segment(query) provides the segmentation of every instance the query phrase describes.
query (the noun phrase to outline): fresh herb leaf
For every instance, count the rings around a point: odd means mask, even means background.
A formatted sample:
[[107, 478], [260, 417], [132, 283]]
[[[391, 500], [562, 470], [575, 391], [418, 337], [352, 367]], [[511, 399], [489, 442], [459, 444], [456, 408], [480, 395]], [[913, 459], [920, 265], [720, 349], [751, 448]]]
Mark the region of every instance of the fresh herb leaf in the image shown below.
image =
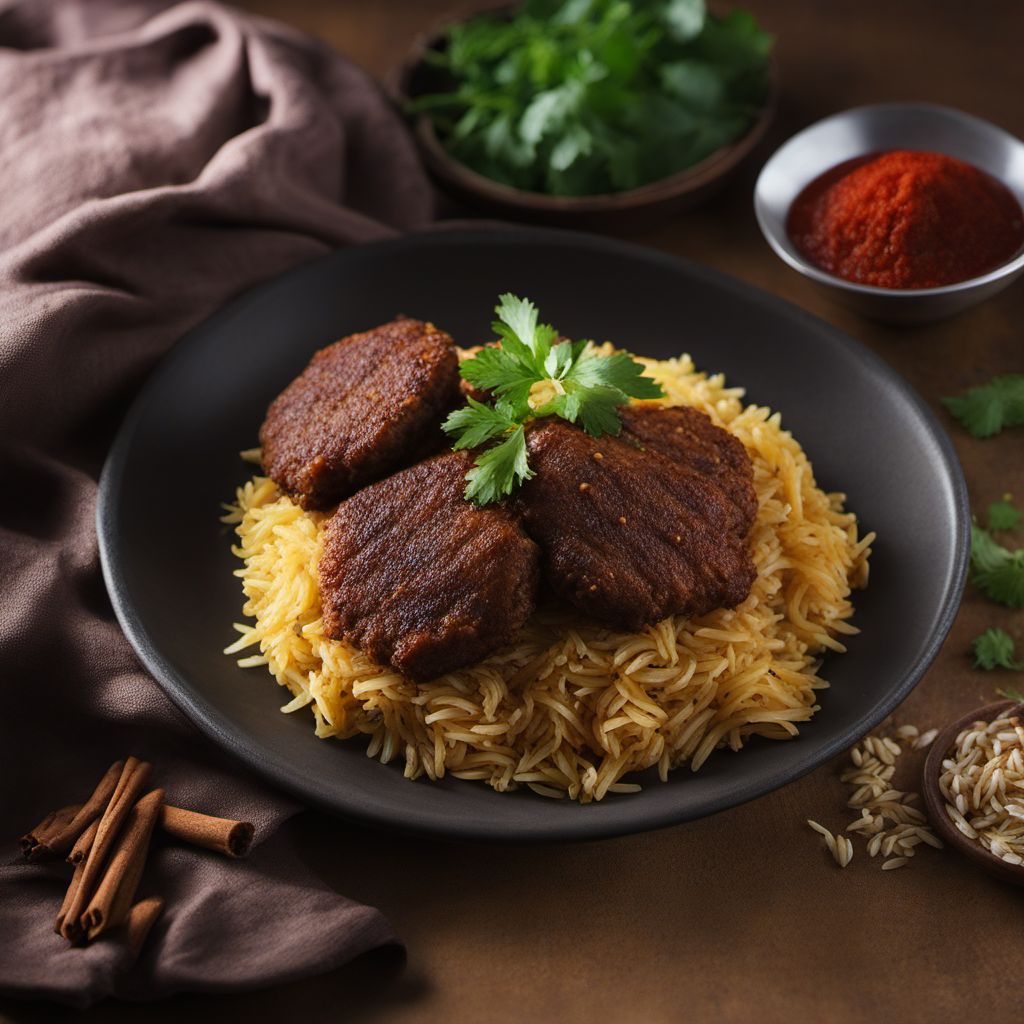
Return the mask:
[[704, 0], [669, 0], [665, 12], [665, 20], [672, 37], [680, 42], [685, 42], [698, 36], [704, 27], [706, 16]]
[[1024, 692], [1014, 688], [1007, 687], [997, 689], [997, 693], [1007, 699], [1015, 700], [1024, 703]]
[[601, 356], [591, 350], [581, 352], [563, 379], [584, 388], [607, 387], [614, 388], [626, 396], [639, 399], [660, 397], [663, 393], [659, 385], [651, 378], [644, 375], [644, 367], [627, 353], [619, 352], [609, 356]]
[[973, 571], [972, 581], [992, 600], [1011, 608], [1024, 608], [1024, 548], [1012, 551], [1004, 547], [985, 530], [972, 523], [972, 537], [971, 558]]
[[592, 387], [578, 391], [578, 410], [574, 422], [578, 419], [579, 423], [587, 433], [594, 437], [598, 437], [604, 434], [618, 435], [622, 427], [617, 411], [618, 406], [623, 404], [623, 393], [616, 388], [606, 387]]
[[1000, 433], [1004, 428], [1024, 425], [1024, 374], [1009, 374], [996, 377], [987, 383], [971, 389], [961, 396], [943, 398], [942, 402], [946, 407], [975, 438], [985, 438]]
[[488, 449], [477, 458], [474, 466], [466, 475], [467, 485], [465, 498], [481, 506], [497, 501], [510, 494], [515, 486], [531, 478], [535, 472], [528, 467], [524, 427], [520, 425], [499, 444]]
[[533, 364], [510, 354], [505, 347], [506, 341], [500, 346], [485, 346], [472, 358], [463, 361], [460, 366], [462, 377], [478, 389], [493, 392], [515, 410], [517, 416], [523, 415], [528, 407], [528, 401], [531, 388], [538, 378], [538, 372]]
[[1005, 630], [991, 627], [974, 639], [972, 646], [975, 667], [986, 670], [998, 668], [1018, 670], [1024, 667], [1016, 660], [1014, 640]]
[[1012, 503], [1009, 496], [989, 505], [987, 512], [987, 529], [994, 532], [1015, 530], [1021, 519], [1021, 513]]
[[500, 296], [493, 327], [500, 340], [497, 344], [485, 346], [459, 366], [463, 378], [496, 398], [492, 405], [469, 397], [466, 406], [449, 414], [442, 428], [453, 437], [455, 450], [478, 448], [496, 440], [501, 442], [481, 452], [467, 476], [466, 498], [482, 506], [510, 494], [513, 488], [531, 477], [526, 448], [524, 424], [533, 417], [557, 416], [579, 425], [590, 435], [618, 434], [622, 428], [617, 409], [634, 398], [659, 398], [665, 393], [655, 380], [644, 375], [644, 366], [622, 351], [602, 356], [585, 341], [560, 340], [555, 328], [541, 323], [534, 303], [507, 293]]
[[499, 296], [499, 303], [495, 310], [498, 319], [492, 323], [492, 328], [503, 340], [503, 348], [519, 358], [524, 364], [536, 369], [543, 365], [550, 349], [550, 344], [556, 333], [550, 325], [538, 325], [538, 309], [529, 299], [519, 298], [508, 292]]
[[410, 103], [409, 110], [429, 116], [443, 145], [454, 158], [495, 181], [528, 191], [580, 196], [620, 191], [646, 184], [692, 166], [745, 132], [763, 107], [768, 91], [768, 69], [772, 40], [746, 12], [734, 11], [723, 17], [709, 17], [704, 0], [527, 0], [513, 15], [485, 12], [452, 27], [442, 46], [424, 58], [426, 91]]
[[441, 426], [444, 431], [457, 437], [453, 446], [454, 450], [477, 447], [516, 428], [517, 423], [512, 414], [512, 410], [504, 403], [500, 402], [493, 406], [487, 405], [468, 397], [466, 407], [453, 411]]

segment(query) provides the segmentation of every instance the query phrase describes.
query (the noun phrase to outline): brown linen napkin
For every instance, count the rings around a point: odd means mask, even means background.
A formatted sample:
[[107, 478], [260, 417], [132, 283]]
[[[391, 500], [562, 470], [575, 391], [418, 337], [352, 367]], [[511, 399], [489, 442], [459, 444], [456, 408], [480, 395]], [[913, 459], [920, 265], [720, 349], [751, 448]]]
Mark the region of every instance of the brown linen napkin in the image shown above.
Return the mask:
[[68, 950], [51, 928], [64, 888], [52, 867], [16, 863], [14, 842], [0, 847], [0, 991], [87, 1005], [110, 994], [150, 998], [181, 990], [229, 991], [326, 970], [395, 937], [378, 911], [349, 902], [305, 870], [282, 824], [299, 808], [262, 785], [196, 733], [139, 666], [113, 617], [100, 576], [94, 525], [96, 478], [114, 430], [136, 388], [164, 350], [241, 290], [342, 244], [380, 238], [427, 224], [432, 214], [432, 195], [401, 121], [367, 76], [314, 39], [209, 2], [120, 4], [113, 0], [0, 2], [0, 647], [1, 715], [0, 837], [15, 837], [55, 807], [84, 798], [111, 761], [130, 753], [154, 762], [170, 802], [256, 822], [257, 847], [247, 862], [227, 862], [206, 851], [161, 848], [148, 867], [138, 895], [161, 894], [167, 905], [135, 967], [116, 932], [85, 949]]

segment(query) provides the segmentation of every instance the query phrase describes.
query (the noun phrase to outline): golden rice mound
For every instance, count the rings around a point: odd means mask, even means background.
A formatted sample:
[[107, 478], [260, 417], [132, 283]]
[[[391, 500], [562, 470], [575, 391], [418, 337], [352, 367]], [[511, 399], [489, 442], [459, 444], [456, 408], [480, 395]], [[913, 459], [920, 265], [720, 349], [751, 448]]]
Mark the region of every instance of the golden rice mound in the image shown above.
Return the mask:
[[371, 661], [349, 644], [324, 638], [317, 579], [324, 514], [305, 512], [279, 492], [271, 480], [257, 476], [240, 488], [225, 520], [236, 525], [247, 623], [234, 626], [242, 635], [225, 653], [258, 647], [260, 653], [239, 659], [242, 666], [263, 665], [294, 697], [282, 710], [312, 709], [319, 738], [368, 736], [367, 754], [384, 762], [403, 758], [406, 777], [481, 779], [500, 792], [525, 784], [541, 795], [589, 801], [640, 787], [620, 782], [626, 774], [657, 766], [663, 781], [670, 769], [688, 763], [696, 771], [718, 746], [738, 750], [750, 735], [787, 739], [818, 710], [816, 691], [829, 685], [817, 673], [823, 651], [844, 652], [840, 636], [852, 634], [850, 591], [866, 584], [872, 533], [859, 540], [855, 515], [843, 510], [844, 495], [821, 492], [803, 450], [768, 409], [742, 405], [742, 389], [726, 388], [723, 377], [697, 373], [688, 357], [664, 361], [641, 360], [667, 393], [662, 405], [694, 404], [743, 442], [752, 460], [759, 511], [749, 540], [758, 575], [746, 600], [736, 610], [717, 610], [696, 620], [675, 616], [637, 633], [615, 632], [577, 618], [569, 608], [542, 609], [530, 620], [518, 641], [476, 665], [419, 685]]

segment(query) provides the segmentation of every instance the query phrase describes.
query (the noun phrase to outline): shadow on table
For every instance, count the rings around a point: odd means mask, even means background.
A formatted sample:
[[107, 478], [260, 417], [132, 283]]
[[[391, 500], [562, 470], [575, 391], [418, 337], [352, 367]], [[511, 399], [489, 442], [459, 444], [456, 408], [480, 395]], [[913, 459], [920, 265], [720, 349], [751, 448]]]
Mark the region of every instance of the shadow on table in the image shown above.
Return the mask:
[[428, 983], [405, 965], [405, 953], [400, 949], [391, 947], [364, 954], [336, 971], [268, 989], [226, 995], [182, 994], [152, 1003], [124, 1002], [108, 1000], [84, 1012], [39, 1002], [0, 1000], [0, 1023], [5, 1024], [54, 1024], [70, 1020], [86, 1022], [96, 1020], [111, 1024], [131, 1024], [143, 1020], [150, 1024], [176, 1024], [189, 1020], [249, 1020], [253, 1021], [326, 1020], [344, 1020], [348, 1024], [360, 1024], [371, 1019], [377, 1020], [424, 996], [429, 990]]

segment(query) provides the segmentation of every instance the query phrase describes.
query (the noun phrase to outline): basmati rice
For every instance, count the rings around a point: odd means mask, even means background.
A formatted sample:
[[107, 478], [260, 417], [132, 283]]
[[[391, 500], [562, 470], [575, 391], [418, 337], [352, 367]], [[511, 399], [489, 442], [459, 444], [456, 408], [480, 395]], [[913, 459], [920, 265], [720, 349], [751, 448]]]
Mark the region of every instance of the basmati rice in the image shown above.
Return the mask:
[[851, 624], [850, 588], [866, 586], [872, 533], [859, 538], [856, 517], [843, 509], [844, 495], [820, 491], [804, 451], [769, 409], [742, 405], [742, 389], [726, 387], [723, 377], [698, 373], [686, 358], [642, 362], [666, 390], [665, 405], [695, 405], [743, 442], [752, 460], [759, 509], [749, 542], [758, 574], [747, 599], [734, 610], [718, 609], [696, 620], [674, 616], [634, 634], [603, 629], [566, 609], [545, 608], [534, 615], [516, 642], [475, 665], [418, 686], [366, 657], [352, 646], [324, 637], [316, 577], [325, 515], [303, 511], [264, 477], [254, 477], [242, 486], [223, 520], [236, 526], [246, 624], [235, 624], [240, 636], [225, 653], [259, 649], [238, 664], [265, 667], [293, 696], [282, 710], [312, 709], [318, 737], [367, 737], [367, 754], [384, 762], [401, 760], [407, 778], [452, 776], [483, 781], [501, 792], [525, 785], [541, 795], [588, 801], [639, 787], [619, 782], [627, 774], [656, 766], [661, 779], [686, 762], [696, 771], [718, 747], [738, 751], [751, 735], [787, 740], [818, 710], [817, 693], [829, 684], [818, 674], [822, 653], [845, 651], [841, 638], [858, 632]]
[[991, 722], [977, 721], [958, 735], [955, 746], [943, 761], [939, 787], [946, 801], [946, 812], [957, 829], [1009, 864], [1018, 865], [1024, 863], [1024, 723], [1018, 715], [1003, 716]]

